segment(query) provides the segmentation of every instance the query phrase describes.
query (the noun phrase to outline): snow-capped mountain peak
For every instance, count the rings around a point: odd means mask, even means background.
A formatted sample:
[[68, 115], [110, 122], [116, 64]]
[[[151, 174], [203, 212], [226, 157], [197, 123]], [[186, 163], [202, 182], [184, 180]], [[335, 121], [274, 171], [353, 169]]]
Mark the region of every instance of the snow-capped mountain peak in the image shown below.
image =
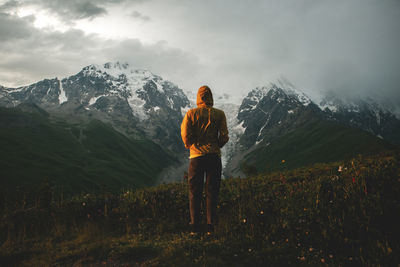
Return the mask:
[[[88, 109], [104, 96], [116, 96], [127, 100], [133, 115], [141, 121], [149, 119], [149, 110], [153, 109], [155, 111], [167, 107], [179, 111], [188, 105], [187, 99], [182, 90], [172, 83], [163, 79], [163, 78], [154, 74], [148, 70], [142, 69], [136, 69], [132, 67], [127, 63], [113, 62], [109, 62], [103, 65], [90, 65], [82, 69], [81, 73], [83, 77], [88, 78], [89, 82], [94, 85], [98, 82], [101, 84], [100, 89], [88, 94], [92, 98], [86, 100], [89, 105]], [[107, 85], [104, 89], [104, 84]]]
[[53, 112], [65, 116], [69, 114], [98, 119], [110, 123], [121, 131], [133, 136], [146, 136], [161, 144], [171, 147], [177, 151], [181, 150], [177, 130], [182, 119], [181, 111], [189, 105], [187, 97], [179, 87], [148, 70], [136, 69], [127, 63], [111, 62], [102, 65], [90, 65], [85, 67], [77, 74], [61, 79], [47, 79], [28, 86], [15, 89], [0, 88], [0, 105], [7, 106], [16, 106], [24, 102], [34, 103], [49, 112]]
[[267, 86], [257, 87], [251, 90], [248, 94], [244, 99], [241, 106], [240, 111], [247, 111], [256, 110], [258, 103], [268, 96], [271, 99], [273, 99], [278, 102], [287, 101], [290, 97], [290, 101], [294, 101], [304, 106], [308, 106], [312, 101], [304, 92], [300, 90], [293, 86], [290, 82], [285, 79], [281, 78], [275, 82], [270, 82]]
[[137, 88], [136, 89], [141, 87], [149, 81], [153, 81], [159, 91], [163, 91], [162, 83], [164, 82], [162, 78], [145, 69], [135, 69], [127, 63], [113, 62], [115, 63], [109, 62], [103, 65], [99, 65], [93, 64], [86, 67], [82, 69], [83, 75], [89, 76], [103, 78], [110, 81], [115, 80], [126, 80], [132, 88], [133, 86]]
[[281, 89], [287, 94], [293, 96], [298, 100], [304, 105], [306, 106], [310, 104], [312, 101], [309, 96], [304, 93], [301, 89], [297, 88], [285, 78], [284, 77], [280, 77], [282, 78], [278, 79], [275, 86], [276, 86]]

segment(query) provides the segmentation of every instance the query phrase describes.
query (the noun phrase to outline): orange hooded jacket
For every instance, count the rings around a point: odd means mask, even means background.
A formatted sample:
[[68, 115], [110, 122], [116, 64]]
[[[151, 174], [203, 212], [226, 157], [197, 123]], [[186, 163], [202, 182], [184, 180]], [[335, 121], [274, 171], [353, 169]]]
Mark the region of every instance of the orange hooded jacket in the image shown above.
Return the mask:
[[226, 119], [225, 115], [223, 111], [212, 107], [213, 105], [213, 99], [211, 89], [207, 86], [203, 86], [199, 88], [197, 96], [197, 108], [190, 109], [186, 114], [181, 125], [181, 136], [186, 148], [190, 150], [190, 158], [202, 156], [206, 154], [215, 153], [221, 155], [220, 149], [229, 141]]

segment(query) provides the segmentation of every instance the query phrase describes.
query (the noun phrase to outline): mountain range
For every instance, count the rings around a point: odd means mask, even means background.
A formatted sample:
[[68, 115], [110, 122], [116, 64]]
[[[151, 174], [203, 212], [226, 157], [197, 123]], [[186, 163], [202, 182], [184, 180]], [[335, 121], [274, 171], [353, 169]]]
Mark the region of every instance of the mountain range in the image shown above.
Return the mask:
[[344, 160], [359, 153], [375, 153], [383, 149], [395, 149], [400, 143], [400, 122], [398, 118], [375, 103], [371, 103], [370, 99], [366, 100], [358, 99], [357, 104], [340, 101], [338, 97], [334, 98], [330, 95], [316, 103], [302, 91], [297, 89], [287, 81], [279, 80], [277, 82], [251, 90], [243, 100], [238, 110], [236, 124], [231, 126], [241, 133], [232, 158], [226, 169], [229, 174], [239, 175], [242, 169], [242, 163], [255, 164], [255, 168], [262, 171], [299, 167], [308, 164], [320, 162]]
[[[163, 181], [180, 180], [187, 163], [187, 154], [180, 138], [180, 124], [186, 111], [195, 105], [195, 92], [185, 92], [176, 85], [146, 70], [133, 69], [128, 63], [113, 62], [102, 65], [89, 65], [76, 74], [63, 79], [46, 79], [30, 85], [17, 88], [0, 87], [0, 105], [8, 109], [1, 109], [3, 144], [7, 149], [2, 150], [3, 166], [8, 166], [8, 176], [18, 180], [24, 172], [20, 167], [21, 155], [34, 151], [32, 158], [50, 153], [57, 154], [56, 149], [50, 152], [34, 146], [22, 150], [16, 143], [29, 147], [28, 143], [47, 142], [48, 140], [39, 134], [29, 141], [27, 134], [23, 142], [13, 137], [18, 129], [29, 133], [36, 120], [47, 126], [40, 129], [46, 132], [53, 128], [58, 129], [61, 135], [68, 136], [67, 141], [56, 142], [57, 146], [77, 147], [76, 152], [65, 152], [63, 156], [78, 155], [74, 162], [80, 166], [76, 172], [80, 175], [88, 170], [79, 155], [85, 151], [106, 146], [109, 154], [117, 153], [115, 157], [100, 157], [107, 166], [107, 175], [112, 181], [114, 163], [126, 160], [125, 167], [131, 163], [138, 170], [142, 168], [144, 175], [134, 175], [132, 169], [118, 169], [125, 175], [119, 176], [121, 186], [143, 186]], [[250, 174], [304, 166], [319, 162], [343, 160], [359, 153], [375, 153], [383, 150], [396, 149], [400, 143], [400, 121], [394, 114], [370, 99], [349, 99], [330, 93], [319, 99], [312, 99], [287, 81], [283, 79], [264, 86], [252, 89], [240, 102], [232, 101], [228, 95], [215, 95], [215, 106], [225, 111], [231, 138], [222, 153], [225, 177]], [[88, 180], [98, 185], [103, 178], [99, 175], [85, 175], [80, 180]], [[58, 169], [51, 162], [38, 164], [44, 169]], [[65, 170], [49, 172], [48, 175], [64, 177]], [[31, 165], [28, 173], [35, 173], [35, 165]], [[6, 157], [14, 149], [15, 157]], [[140, 167], [141, 161], [146, 162], [146, 167]], [[130, 152], [121, 152], [125, 146]], [[88, 168], [93, 170], [100, 164]], [[44, 174], [36, 172], [38, 177]], [[59, 162], [66, 161], [60, 157]], [[14, 120], [20, 123], [9, 123]]]

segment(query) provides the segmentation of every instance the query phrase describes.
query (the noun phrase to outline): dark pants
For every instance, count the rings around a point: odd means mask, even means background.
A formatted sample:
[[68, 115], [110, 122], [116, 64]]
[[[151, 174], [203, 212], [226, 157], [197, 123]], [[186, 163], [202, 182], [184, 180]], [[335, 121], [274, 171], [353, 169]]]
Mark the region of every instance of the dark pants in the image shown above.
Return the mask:
[[215, 225], [216, 221], [216, 211], [221, 180], [221, 172], [222, 168], [221, 164], [221, 160], [218, 154], [208, 154], [203, 156], [190, 159], [188, 176], [189, 190], [189, 201], [191, 224], [195, 226], [199, 226], [201, 218], [200, 217], [200, 210], [204, 181], [204, 175], [206, 175], [206, 204], [207, 224]]

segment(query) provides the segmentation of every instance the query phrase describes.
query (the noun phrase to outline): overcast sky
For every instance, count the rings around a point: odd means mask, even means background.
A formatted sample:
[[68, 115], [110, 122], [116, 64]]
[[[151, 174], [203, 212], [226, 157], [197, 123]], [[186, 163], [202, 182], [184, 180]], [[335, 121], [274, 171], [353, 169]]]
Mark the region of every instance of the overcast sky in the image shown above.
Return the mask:
[[250, 1], [228, 0], [30, 0], [13, 1], [0, 0], [0, 85], [12, 87], [26, 85], [45, 78], [64, 77], [77, 73], [85, 66], [119, 60], [129, 63], [136, 68], [145, 68], [175, 83], [183, 89], [196, 91], [200, 85], [207, 84], [217, 92], [238, 95], [244, 94], [256, 86], [262, 86], [282, 75], [309, 94], [329, 90], [379, 98], [390, 101], [400, 107], [400, 0], [254, 0]]

